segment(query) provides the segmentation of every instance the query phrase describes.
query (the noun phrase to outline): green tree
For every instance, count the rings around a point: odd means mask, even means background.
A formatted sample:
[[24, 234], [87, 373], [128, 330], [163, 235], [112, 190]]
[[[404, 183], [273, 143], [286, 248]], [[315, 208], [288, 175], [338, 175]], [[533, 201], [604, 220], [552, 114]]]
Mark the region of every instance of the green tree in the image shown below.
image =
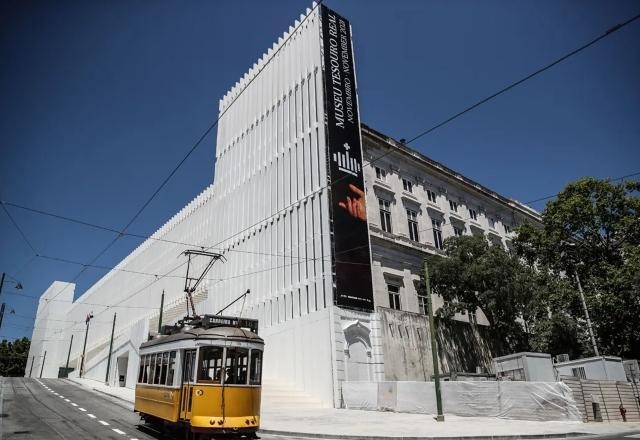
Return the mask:
[[525, 224], [518, 228], [515, 246], [517, 252], [529, 262], [538, 264], [544, 270], [563, 276], [572, 284], [573, 294], [564, 297], [567, 312], [573, 319], [579, 331], [585, 330], [585, 319], [578, 298], [575, 274], [581, 280], [600, 351], [605, 354], [633, 357], [640, 357], [640, 250], [640, 199], [637, 195], [640, 188], [640, 182], [626, 182], [619, 184], [591, 178], [584, 178], [568, 185], [553, 202], [548, 203], [542, 215], [542, 226]]
[[30, 344], [30, 340], [25, 337], [9, 342], [5, 340], [0, 341], [0, 376], [24, 376]]
[[452, 318], [456, 313], [473, 312], [480, 308], [490, 323], [489, 331], [492, 337], [492, 343], [500, 346], [500, 354], [527, 349], [528, 345], [525, 328], [518, 320], [524, 318], [524, 324], [533, 321], [535, 314], [530, 307], [536, 298], [533, 294], [536, 288], [535, 273], [518, 259], [496, 246], [490, 246], [483, 237], [464, 236], [457, 238], [450, 238], [445, 241], [445, 258], [436, 256], [430, 257], [428, 261], [433, 292], [443, 298], [444, 304], [436, 313], [442, 318]]

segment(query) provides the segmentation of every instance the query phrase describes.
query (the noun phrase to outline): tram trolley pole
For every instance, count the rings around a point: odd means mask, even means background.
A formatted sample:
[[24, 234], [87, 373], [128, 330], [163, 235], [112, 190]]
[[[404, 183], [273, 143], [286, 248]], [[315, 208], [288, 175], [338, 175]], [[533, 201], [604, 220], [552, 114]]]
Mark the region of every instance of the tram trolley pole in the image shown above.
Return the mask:
[[109, 349], [108, 360], [105, 378], [105, 385], [108, 385], [108, 381], [110, 369], [112, 353], [114, 334], [116, 319], [116, 313], [114, 313], [112, 328], [110, 344]]

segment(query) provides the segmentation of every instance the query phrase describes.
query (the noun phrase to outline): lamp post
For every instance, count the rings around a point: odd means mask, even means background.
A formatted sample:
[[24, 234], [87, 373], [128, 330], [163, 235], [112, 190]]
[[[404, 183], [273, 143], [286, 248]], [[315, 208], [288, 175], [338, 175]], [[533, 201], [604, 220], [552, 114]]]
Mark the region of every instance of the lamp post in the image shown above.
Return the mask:
[[436, 399], [437, 415], [436, 420], [440, 422], [444, 421], [440, 384], [439, 364], [437, 346], [436, 333], [431, 295], [430, 281], [427, 261], [425, 258], [424, 263], [424, 271], [426, 295], [430, 333], [430, 338], [433, 364], [435, 392]]
[[[600, 356], [595, 337], [587, 306], [581, 283], [578, 273], [577, 268], [573, 268], [573, 274], [577, 283], [581, 303], [587, 324], [587, 328], [590, 338], [595, 356], [598, 357]], [[576, 252], [578, 246], [574, 242], [564, 241], [563, 239], [562, 244], [563, 244], [571, 248]], [[570, 253], [563, 250], [561, 253], [561, 258]], [[582, 262], [578, 263], [581, 264]]]
[[86, 327], [84, 342], [83, 346], [83, 350], [81, 358], [80, 374], [79, 375], [82, 379], [84, 372], [85, 359], [86, 347], [87, 339], [89, 327], [90, 322], [93, 317], [93, 313], [91, 311], [87, 316], [85, 321]]

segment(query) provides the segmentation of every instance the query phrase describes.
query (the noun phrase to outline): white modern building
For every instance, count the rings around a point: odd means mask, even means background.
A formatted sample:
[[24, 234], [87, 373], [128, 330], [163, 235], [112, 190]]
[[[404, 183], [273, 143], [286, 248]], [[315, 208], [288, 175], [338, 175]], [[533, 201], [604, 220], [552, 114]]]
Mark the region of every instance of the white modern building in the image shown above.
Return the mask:
[[[184, 283], [186, 260], [175, 257], [188, 249], [203, 249], [222, 254], [194, 296], [196, 312], [214, 314], [249, 289], [250, 293], [224, 313], [258, 318], [265, 343], [264, 379], [298, 389], [328, 406], [341, 406], [341, 383], [356, 380], [429, 380], [432, 369], [424, 301], [415, 288], [424, 255], [440, 252], [445, 238], [466, 234], [481, 235], [495, 245], [509, 247], [513, 227], [524, 221], [539, 221], [536, 211], [498, 194], [359, 122], [349, 22], [325, 7], [315, 7], [298, 19], [220, 101], [214, 182], [73, 303], [73, 285], [56, 282], [41, 297], [26, 374], [56, 377], [70, 352], [70, 365], [78, 375], [86, 335], [85, 377], [129, 387], [135, 387], [139, 345], [157, 330], [161, 297], [164, 291], [163, 324], [174, 323], [186, 314]], [[485, 351], [474, 360], [462, 364], [453, 359], [441, 359], [445, 371], [491, 369], [491, 354]], [[487, 322], [480, 313], [457, 316], [463, 332], [480, 339], [477, 329]], [[112, 325], [115, 321], [110, 374], [106, 377]], [[195, 269], [204, 269], [206, 258], [195, 259]]]

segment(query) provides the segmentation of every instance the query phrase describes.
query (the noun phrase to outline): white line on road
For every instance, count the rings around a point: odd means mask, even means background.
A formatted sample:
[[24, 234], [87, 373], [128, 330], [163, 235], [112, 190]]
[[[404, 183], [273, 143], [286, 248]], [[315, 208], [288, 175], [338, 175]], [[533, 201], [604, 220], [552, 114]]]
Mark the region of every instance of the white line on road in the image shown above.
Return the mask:
[[76, 407], [79, 406], [75, 403], [71, 402], [71, 406], [72, 405]]
[[121, 435], [123, 435], [126, 433], [116, 428], [112, 428], [113, 431]]
[[640, 434], [637, 434], [633, 435], [625, 436], [625, 438], [640, 438]]
[[87, 416], [93, 419], [97, 418], [96, 417], [96, 416], [90, 413], [87, 413]]
[[81, 407], [78, 408], [78, 409], [83, 412], [86, 412], [87, 410]]
[[70, 400], [66, 398], [64, 399], [66, 402], [70, 402]]
[[99, 423], [105, 426], [107, 426], [110, 424], [104, 421], [100, 420], [99, 420]]

